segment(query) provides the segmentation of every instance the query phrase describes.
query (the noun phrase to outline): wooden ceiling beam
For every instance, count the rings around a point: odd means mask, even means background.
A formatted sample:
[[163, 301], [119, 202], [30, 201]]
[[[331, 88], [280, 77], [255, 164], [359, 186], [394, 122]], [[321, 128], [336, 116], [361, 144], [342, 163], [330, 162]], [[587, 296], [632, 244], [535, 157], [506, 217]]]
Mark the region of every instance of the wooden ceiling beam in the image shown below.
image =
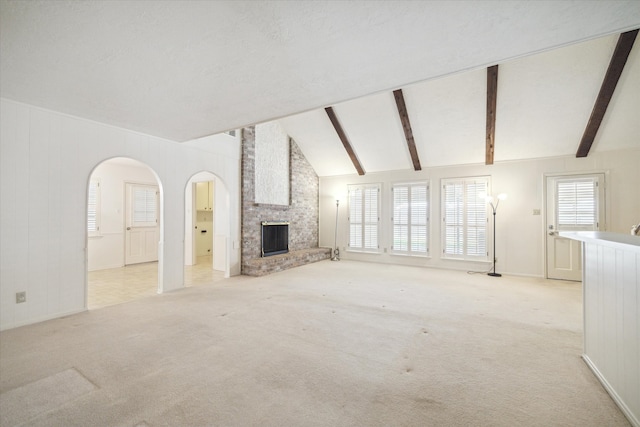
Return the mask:
[[495, 65], [487, 68], [487, 97], [486, 120], [486, 146], [485, 165], [492, 165], [494, 161], [495, 139], [496, 108], [497, 100], [498, 65]]
[[576, 153], [576, 157], [586, 157], [589, 153], [616, 87], [622, 73], [635, 40], [638, 33], [638, 29], [620, 34], [619, 38], [597, 97], [590, 117], [581, 140], [580, 144]]
[[356, 155], [356, 154], [339, 122], [337, 117], [332, 107], [326, 107], [325, 110], [344, 147], [348, 154], [351, 160], [359, 175], [364, 176], [365, 172]]
[[398, 89], [393, 92], [405, 136], [405, 137], [415, 172], [421, 170], [421, 166], [414, 139], [411, 125], [403, 95], [402, 89]]

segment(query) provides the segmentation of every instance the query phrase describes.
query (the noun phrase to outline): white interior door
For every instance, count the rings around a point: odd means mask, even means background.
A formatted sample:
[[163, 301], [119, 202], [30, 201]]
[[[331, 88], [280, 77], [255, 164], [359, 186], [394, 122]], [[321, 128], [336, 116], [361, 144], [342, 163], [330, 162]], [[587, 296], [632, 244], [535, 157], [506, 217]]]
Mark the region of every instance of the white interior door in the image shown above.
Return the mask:
[[546, 217], [546, 254], [547, 278], [580, 281], [582, 277], [582, 264], [581, 243], [577, 241], [560, 237], [557, 232], [564, 231], [595, 231], [605, 228], [604, 207], [605, 197], [604, 193], [605, 187], [604, 174], [591, 174], [587, 175], [575, 175], [547, 176], [546, 181], [547, 190]]
[[159, 190], [158, 186], [126, 183], [126, 190], [125, 252], [125, 265], [154, 261], [158, 261], [159, 221]]

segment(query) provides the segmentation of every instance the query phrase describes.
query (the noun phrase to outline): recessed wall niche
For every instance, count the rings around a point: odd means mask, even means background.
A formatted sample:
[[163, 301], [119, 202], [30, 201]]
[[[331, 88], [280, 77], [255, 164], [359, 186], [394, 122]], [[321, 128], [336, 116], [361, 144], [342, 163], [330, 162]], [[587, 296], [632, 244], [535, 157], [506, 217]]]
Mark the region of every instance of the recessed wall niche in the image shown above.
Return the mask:
[[290, 197], [289, 154], [289, 137], [277, 122], [255, 125], [255, 203], [261, 204], [284, 205], [289, 205]]

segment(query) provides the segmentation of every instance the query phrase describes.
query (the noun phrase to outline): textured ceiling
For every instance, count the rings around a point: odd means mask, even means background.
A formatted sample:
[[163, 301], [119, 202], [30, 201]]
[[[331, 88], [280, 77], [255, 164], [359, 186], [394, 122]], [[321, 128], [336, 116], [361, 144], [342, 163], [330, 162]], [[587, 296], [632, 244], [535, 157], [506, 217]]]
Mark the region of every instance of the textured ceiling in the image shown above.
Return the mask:
[[[450, 138], [453, 131], [458, 138], [477, 134], [481, 125], [479, 117], [468, 118], [459, 103], [481, 106], [484, 89], [476, 87], [483, 78], [478, 68], [505, 62], [504, 85], [510, 86], [509, 79], [529, 78], [538, 84], [536, 76], [518, 72], [519, 63], [505, 61], [640, 26], [640, 8], [637, 1], [456, 1], [280, 1], [0, 1], [0, 94], [7, 98], [178, 141], [182, 141], [308, 111], [308, 128], [319, 132], [310, 136], [304, 152], [340, 153], [330, 173], [352, 172], [339, 147], [313, 147], [328, 132], [323, 118], [315, 109], [336, 104], [336, 112], [346, 118], [360, 114], [389, 117], [392, 107], [389, 90], [404, 87], [410, 115], [429, 115], [437, 120], [416, 120], [416, 139], [437, 138], [440, 145], [423, 144], [419, 148], [426, 165], [475, 160], [477, 148], [470, 148], [459, 161], [452, 158], [461, 151]], [[401, 168], [408, 156], [382, 142], [398, 138], [399, 121], [372, 129], [356, 120], [345, 125], [367, 168]], [[499, 99], [498, 111], [515, 102], [512, 119], [537, 133], [544, 107], [529, 108], [509, 95]], [[508, 116], [498, 116], [498, 140], [519, 135], [501, 124]], [[445, 130], [436, 118], [448, 112], [460, 128]], [[443, 87], [415, 83], [465, 71], [471, 71], [441, 80]], [[365, 145], [386, 155], [388, 163], [362, 149]], [[536, 88], [520, 86], [524, 96], [536, 97]], [[634, 101], [622, 96], [618, 104], [635, 106]], [[614, 115], [606, 119], [612, 125], [626, 118]], [[524, 139], [513, 152], [530, 148]], [[496, 158], [514, 156], [498, 148]], [[522, 114], [534, 116], [535, 122], [525, 123]], [[292, 133], [303, 124], [287, 123]], [[554, 151], [553, 142], [536, 140]], [[347, 101], [374, 94], [369, 100]], [[583, 110], [565, 113], [581, 115]]]

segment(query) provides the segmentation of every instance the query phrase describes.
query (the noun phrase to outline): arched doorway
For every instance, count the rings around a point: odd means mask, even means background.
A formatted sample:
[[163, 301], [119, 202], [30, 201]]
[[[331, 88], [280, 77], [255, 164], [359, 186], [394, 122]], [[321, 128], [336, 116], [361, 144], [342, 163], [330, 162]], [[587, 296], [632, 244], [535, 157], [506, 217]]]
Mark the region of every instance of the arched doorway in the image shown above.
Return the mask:
[[129, 158], [119, 157], [103, 161], [94, 168], [89, 178], [87, 196], [87, 309], [93, 309], [129, 301], [159, 292], [158, 272], [160, 268], [158, 245], [161, 231], [161, 186], [156, 173], [144, 163]]
[[213, 173], [204, 171], [194, 174], [187, 183], [185, 189], [185, 234], [184, 269], [185, 286], [191, 286], [215, 282], [229, 276], [229, 250], [228, 245], [230, 241], [229, 202], [229, 195], [223, 181]]

